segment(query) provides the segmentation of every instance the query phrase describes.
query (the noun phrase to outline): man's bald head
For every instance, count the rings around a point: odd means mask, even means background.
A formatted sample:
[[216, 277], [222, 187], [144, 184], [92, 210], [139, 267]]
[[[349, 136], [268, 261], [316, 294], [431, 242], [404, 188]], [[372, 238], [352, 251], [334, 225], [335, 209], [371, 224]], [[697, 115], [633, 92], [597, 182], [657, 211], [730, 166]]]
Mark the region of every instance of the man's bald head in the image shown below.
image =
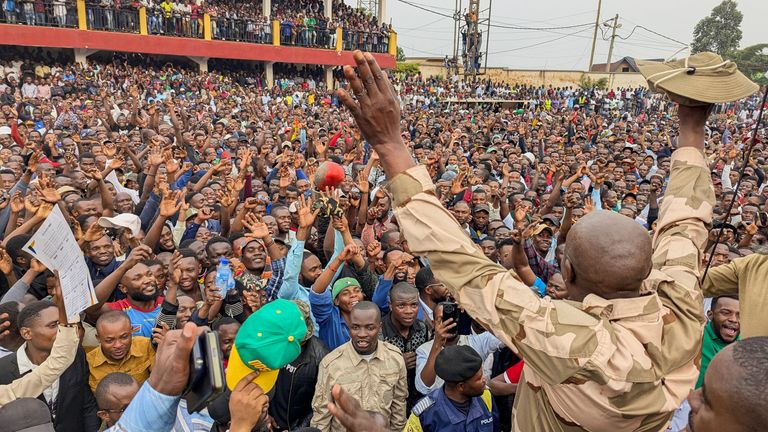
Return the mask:
[[638, 295], [642, 281], [649, 275], [652, 265], [652, 249], [651, 240], [647, 232], [633, 220], [609, 211], [596, 211], [582, 218], [573, 227], [568, 234], [563, 261], [563, 275], [571, 300], [580, 301], [590, 293], [606, 298], [631, 297]]

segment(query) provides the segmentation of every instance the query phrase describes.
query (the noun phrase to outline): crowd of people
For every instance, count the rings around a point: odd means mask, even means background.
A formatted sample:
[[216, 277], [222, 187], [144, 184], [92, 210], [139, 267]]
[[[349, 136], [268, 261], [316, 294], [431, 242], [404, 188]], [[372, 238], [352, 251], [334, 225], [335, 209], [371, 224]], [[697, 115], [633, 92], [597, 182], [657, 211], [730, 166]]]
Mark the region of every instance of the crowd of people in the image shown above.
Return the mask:
[[[384, 23], [379, 26], [377, 18], [366, 11], [354, 8], [340, 0], [333, 0], [332, 17], [325, 17], [323, 0], [304, 0], [298, 1], [276, 0], [271, 3], [270, 16], [264, 16], [260, 2], [210, 0], [139, 0], [128, 2], [105, 0], [87, 0], [86, 5], [86, 21], [89, 29], [111, 31], [139, 33], [139, 9], [143, 7], [147, 12], [147, 31], [151, 34], [197, 38], [203, 38], [203, 15], [209, 14], [211, 21], [211, 35], [213, 39], [264, 44], [271, 44], [273, 40], [273, 19], [279, 22], [281, 45], [336, 49], [337, 28], [342, 28], [342, 50], [362, 49], [373, 52], [387, 53], [391, 25]], [[6, 23], [44, 26], [77, 27], [77, 6], [74, 0], [3, 0], [1, 21]]]
[[[721, 426], [724, 414], [736, 431], [765, 423], [766, 323], [759, 315], [766, 302], [755, 267], [764, 261], [768, 233], [767, 136], [763, 126], [751, 156], [744, 156], [761, 105], [757, 94], [717, 107], [710, 117], [643, 88], [610, 90], [540, 87], [415, 76], [393, 77], [392, 91], [372, 60], [357, 55], [360, 77], [344, 87], [356, 97], [326, 89], [316, 70], [285, 68], [270, 88], [257, 71], [222, 68], [202, 74], [171, 63], [159, 64], [122, 58], [80, 65], [33, 51], [2, 59], [0, 91], [0, 296], [0, 423], [16, 430], [46, 423], [58, 432], [172, 430], [468, 431], [627, 430], [664, 428], [677, 408], [673, 430], [684, 430], [690, 416], [698, 432]], [[78, 317], [66, 317], [59, 278], [23, 248], [56, 206], [63, 213], [81, 249], [95, 288], [96, 303]], [[189, 409], [185, 398], [191, 345], [205, 326], [215, 330], [230, 387], [200, 410]], [[461, 99], [524, 99], [517, 107], [486, 106]], [[216, 278], [222, 265], [231, 267], [234, 283], [222, 291]], [[236, 376], [231, 372], [261, 364], [275, 374]], [[713, 264], [702, 284], [706, 304], [706, 325], [697, 278], [710, 258]], [[341, 167], [338, 186], [326, 189], [332, 162]], [[694, 391], [688, 408], [683, 400], [697, 378], [710, 400]], [[294, 357], [273, 367], [274, 359], [295, 351]], [[270, 338], [276, 346], [259, 345], [262, 333]], [[306, 2], [307, 11], [318, 14], [318, 2]], [[617, 288], [627, 283], [642, 296]], [[275, 15], [292, 13], [275, 4]]]

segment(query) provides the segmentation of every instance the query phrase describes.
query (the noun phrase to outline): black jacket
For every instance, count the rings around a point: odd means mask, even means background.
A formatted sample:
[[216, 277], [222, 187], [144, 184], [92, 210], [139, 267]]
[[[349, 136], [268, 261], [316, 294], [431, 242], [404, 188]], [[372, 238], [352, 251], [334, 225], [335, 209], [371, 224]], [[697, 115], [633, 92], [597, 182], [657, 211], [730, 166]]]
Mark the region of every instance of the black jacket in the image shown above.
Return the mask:
[[316, 385], [319, 365], [322, 360], [330, 351], [320, 339], [313, 336], [302, 347], [302, 352], [295, 360], [284, 367], [279, 372], [277, 380], [270, 396], [269, 413], [282, 430], [292, 430], [302, 427], [309, 426], [312, 414], [312, 402]]
[[[54, 427], [57, 432], [97, 432], [101, 423], [96, 413], [98, 409], [95, 399], [90, 389], [88, 380], [89, 370], [85, 354], [82, 348], [78, 348], [74, 362], [59, 378], [58, 394], [53, 408], [55, 413]], [[0, 358], [0, 384], [8, 384], [20, 377], [16, 353]], [[46, 402], [42, 394], [37, 397], [44, 402]]]

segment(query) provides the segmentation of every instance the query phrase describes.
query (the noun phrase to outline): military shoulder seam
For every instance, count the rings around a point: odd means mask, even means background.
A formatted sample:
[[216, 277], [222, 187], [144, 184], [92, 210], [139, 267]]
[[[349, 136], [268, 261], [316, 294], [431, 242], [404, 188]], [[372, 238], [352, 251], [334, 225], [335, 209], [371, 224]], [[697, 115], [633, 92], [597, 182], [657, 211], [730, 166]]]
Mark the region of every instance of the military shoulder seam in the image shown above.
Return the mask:
[[434, 405], [435, 401], [431, 398], [429, 396], [425, 396], [416, 403], [412, 409], [412, 413], [418, 416], [423, 413], [433, 405]]

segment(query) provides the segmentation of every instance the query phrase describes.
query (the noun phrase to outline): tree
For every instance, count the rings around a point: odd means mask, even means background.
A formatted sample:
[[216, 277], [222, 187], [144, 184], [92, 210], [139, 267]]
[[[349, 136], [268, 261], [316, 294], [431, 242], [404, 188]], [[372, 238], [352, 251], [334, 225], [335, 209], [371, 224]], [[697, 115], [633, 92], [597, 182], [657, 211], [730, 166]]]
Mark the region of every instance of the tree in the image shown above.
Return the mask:
[[407, 59], [406, 58], [404, 51], [402, 47], [398, 46], [397, 48], [396, 59], [397, 62], [403, 62]]
[[714, 8], [709, 16], [704, 18], [695, 26], [694, 33], [694, 38], [691, 47], [693, 53], [705, 51], [712, 51], [724, 56], [737, 49], [742, 38], [742, 33], [740, 26], [744, 15], [738, 10], [736, 1], [732, 0], [725, 0]]
[[734, 61], [745, 75], [760, 85], [768, 84], [768, 79], [763, 75], [768, 69], [768, 54], [763, 54], [764, 50], [768, 50], [768, 43], [754, 45], [729, 53], [728, 58]]

